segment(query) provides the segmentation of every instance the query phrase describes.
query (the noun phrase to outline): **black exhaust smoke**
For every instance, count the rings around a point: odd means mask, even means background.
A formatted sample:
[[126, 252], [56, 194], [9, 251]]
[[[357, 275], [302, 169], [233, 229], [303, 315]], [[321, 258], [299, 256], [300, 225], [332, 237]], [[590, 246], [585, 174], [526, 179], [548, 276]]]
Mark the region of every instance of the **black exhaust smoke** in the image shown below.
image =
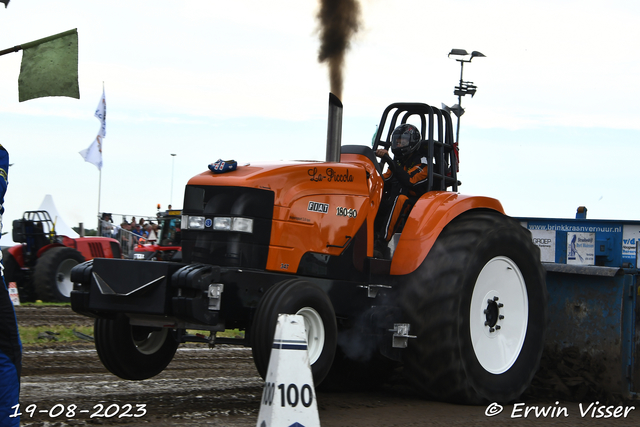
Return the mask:
[[350, 38], [358, 31], [360, 16], [360, 8], [357, 0], [321, 0], [320, 9], [317, 16], [320, 25], [319, 29], [321, 44], [318, 55], [318, 62], [328, 62], [331, 91], [329, 101], [326, 161], [331, 162], [339, 162], [340, 158], [342, 123], [342, 111], [343, 107], [341, 102], [343, 85], [343, 68], [346, 51], [350, 48]]
[[326, 157], [326, 162], [340, 162], [340, 159], [342, 124], [342, 115], [343, 107], [342, 103], [338, 97], [331, 92], [329, 95], [328, 122], [327, 134]]
[[343, 81], [343, 68], [346, 51], [350, 48], [350, 40], [353, 34], [357, 33], [360, 23], [360, 8], [357, 0], [321, 0], [320, 9], [317, 16], [320, 26], [319, 31], [321, 44], [318, 55], [318, 62], [328, 62], [331, 92], [339, 98], [342, 98]]

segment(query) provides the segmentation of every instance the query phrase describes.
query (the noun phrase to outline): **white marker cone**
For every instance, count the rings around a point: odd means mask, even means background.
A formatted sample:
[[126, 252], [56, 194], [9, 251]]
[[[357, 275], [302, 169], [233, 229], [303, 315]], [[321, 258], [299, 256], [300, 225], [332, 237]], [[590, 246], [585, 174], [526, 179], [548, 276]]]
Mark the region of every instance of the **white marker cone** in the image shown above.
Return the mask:
[[318, 410], [307, 348], [307, 339], [303, 317], [299, 315], [280, 314], [277, 322], [264, 390], [263, 392], [257, 427], [320, 427]]
[[7, 286], [8, 286], [8, 292], [11, 300], [14, 306], [16, 306], [20, 305], [20, 302], [18, 290], [16, 284], [16, 282], [9, 282]]

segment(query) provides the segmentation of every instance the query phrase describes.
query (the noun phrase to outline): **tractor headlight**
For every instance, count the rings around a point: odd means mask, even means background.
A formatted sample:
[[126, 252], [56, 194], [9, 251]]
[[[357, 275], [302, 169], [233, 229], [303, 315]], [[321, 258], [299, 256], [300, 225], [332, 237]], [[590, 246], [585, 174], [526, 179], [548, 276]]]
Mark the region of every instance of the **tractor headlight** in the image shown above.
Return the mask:
[[202, 216], [196, 216], [182, 215], [181, 225], [182, 229], [203, 229], [211, 227], [216, 231], [233, 231], [247, 233], [253, 233], [253, 219], [249, 218], [231, 217], [215, 217], [211, 223], [211, 219], [206, 219]]
[[213, 229], [219, 231], [234, 231], [239, 232], [252, 233], [253, 229], [253, 219], [248, 218], [230, 217], [216, 217], [213, 221]]
[[205, 218], [202, 216], [193, 216], [183, 215], [182, 218], [181, 225], [183, 229], [204, 229], [205, 222]]
[[213, 228], [214, 230], [223, 231], [230, 231], [231, 229], [231, 218], [229, 217], [216, 217], [213, 221]]
[[237, 218], [233, 218], [231, 229], [238, 232], [252, 233], [253, 229], [253, 219], [236, 217]]

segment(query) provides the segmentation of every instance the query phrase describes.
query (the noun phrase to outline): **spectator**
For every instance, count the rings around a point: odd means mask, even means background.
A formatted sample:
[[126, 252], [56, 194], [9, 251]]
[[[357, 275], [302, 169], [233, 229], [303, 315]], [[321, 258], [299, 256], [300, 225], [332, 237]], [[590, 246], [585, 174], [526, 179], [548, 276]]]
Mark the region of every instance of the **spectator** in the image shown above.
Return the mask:
[[142, 228], [140, 224], [137, 224], [132, 230], [133, 233], [138, 236], [141, 237], [143, 236], [143, 232]]
[[101, 217], [100, 224], [100, 228], [99, 232], [101, 236], [106, 237], [112, 237], [114, 233], [114, 229], [112, 217], [111, 213], [103, 213]]

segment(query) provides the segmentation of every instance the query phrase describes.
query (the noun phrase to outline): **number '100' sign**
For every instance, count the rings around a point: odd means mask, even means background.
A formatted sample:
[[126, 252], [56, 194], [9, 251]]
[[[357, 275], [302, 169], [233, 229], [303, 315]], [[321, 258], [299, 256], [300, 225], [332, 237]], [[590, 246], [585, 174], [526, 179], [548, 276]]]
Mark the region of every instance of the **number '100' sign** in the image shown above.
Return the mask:
[[[279, 392], [280, 404], [283, 407], [287, 406], [295, 407], [299, 404], [301, 404], [306, 408], [310, 407], [313, 401], [313, 389], [308, 383], [299, 388], [296, 384], [291, 384], [287, 385], [283, 384], [278, 384], [277, 388]], [[266, 382], [262, 398], [263, 404], [271, 406], [274, 402], [274, 398], [277, 398], [276, 393], [276, 383]]]

